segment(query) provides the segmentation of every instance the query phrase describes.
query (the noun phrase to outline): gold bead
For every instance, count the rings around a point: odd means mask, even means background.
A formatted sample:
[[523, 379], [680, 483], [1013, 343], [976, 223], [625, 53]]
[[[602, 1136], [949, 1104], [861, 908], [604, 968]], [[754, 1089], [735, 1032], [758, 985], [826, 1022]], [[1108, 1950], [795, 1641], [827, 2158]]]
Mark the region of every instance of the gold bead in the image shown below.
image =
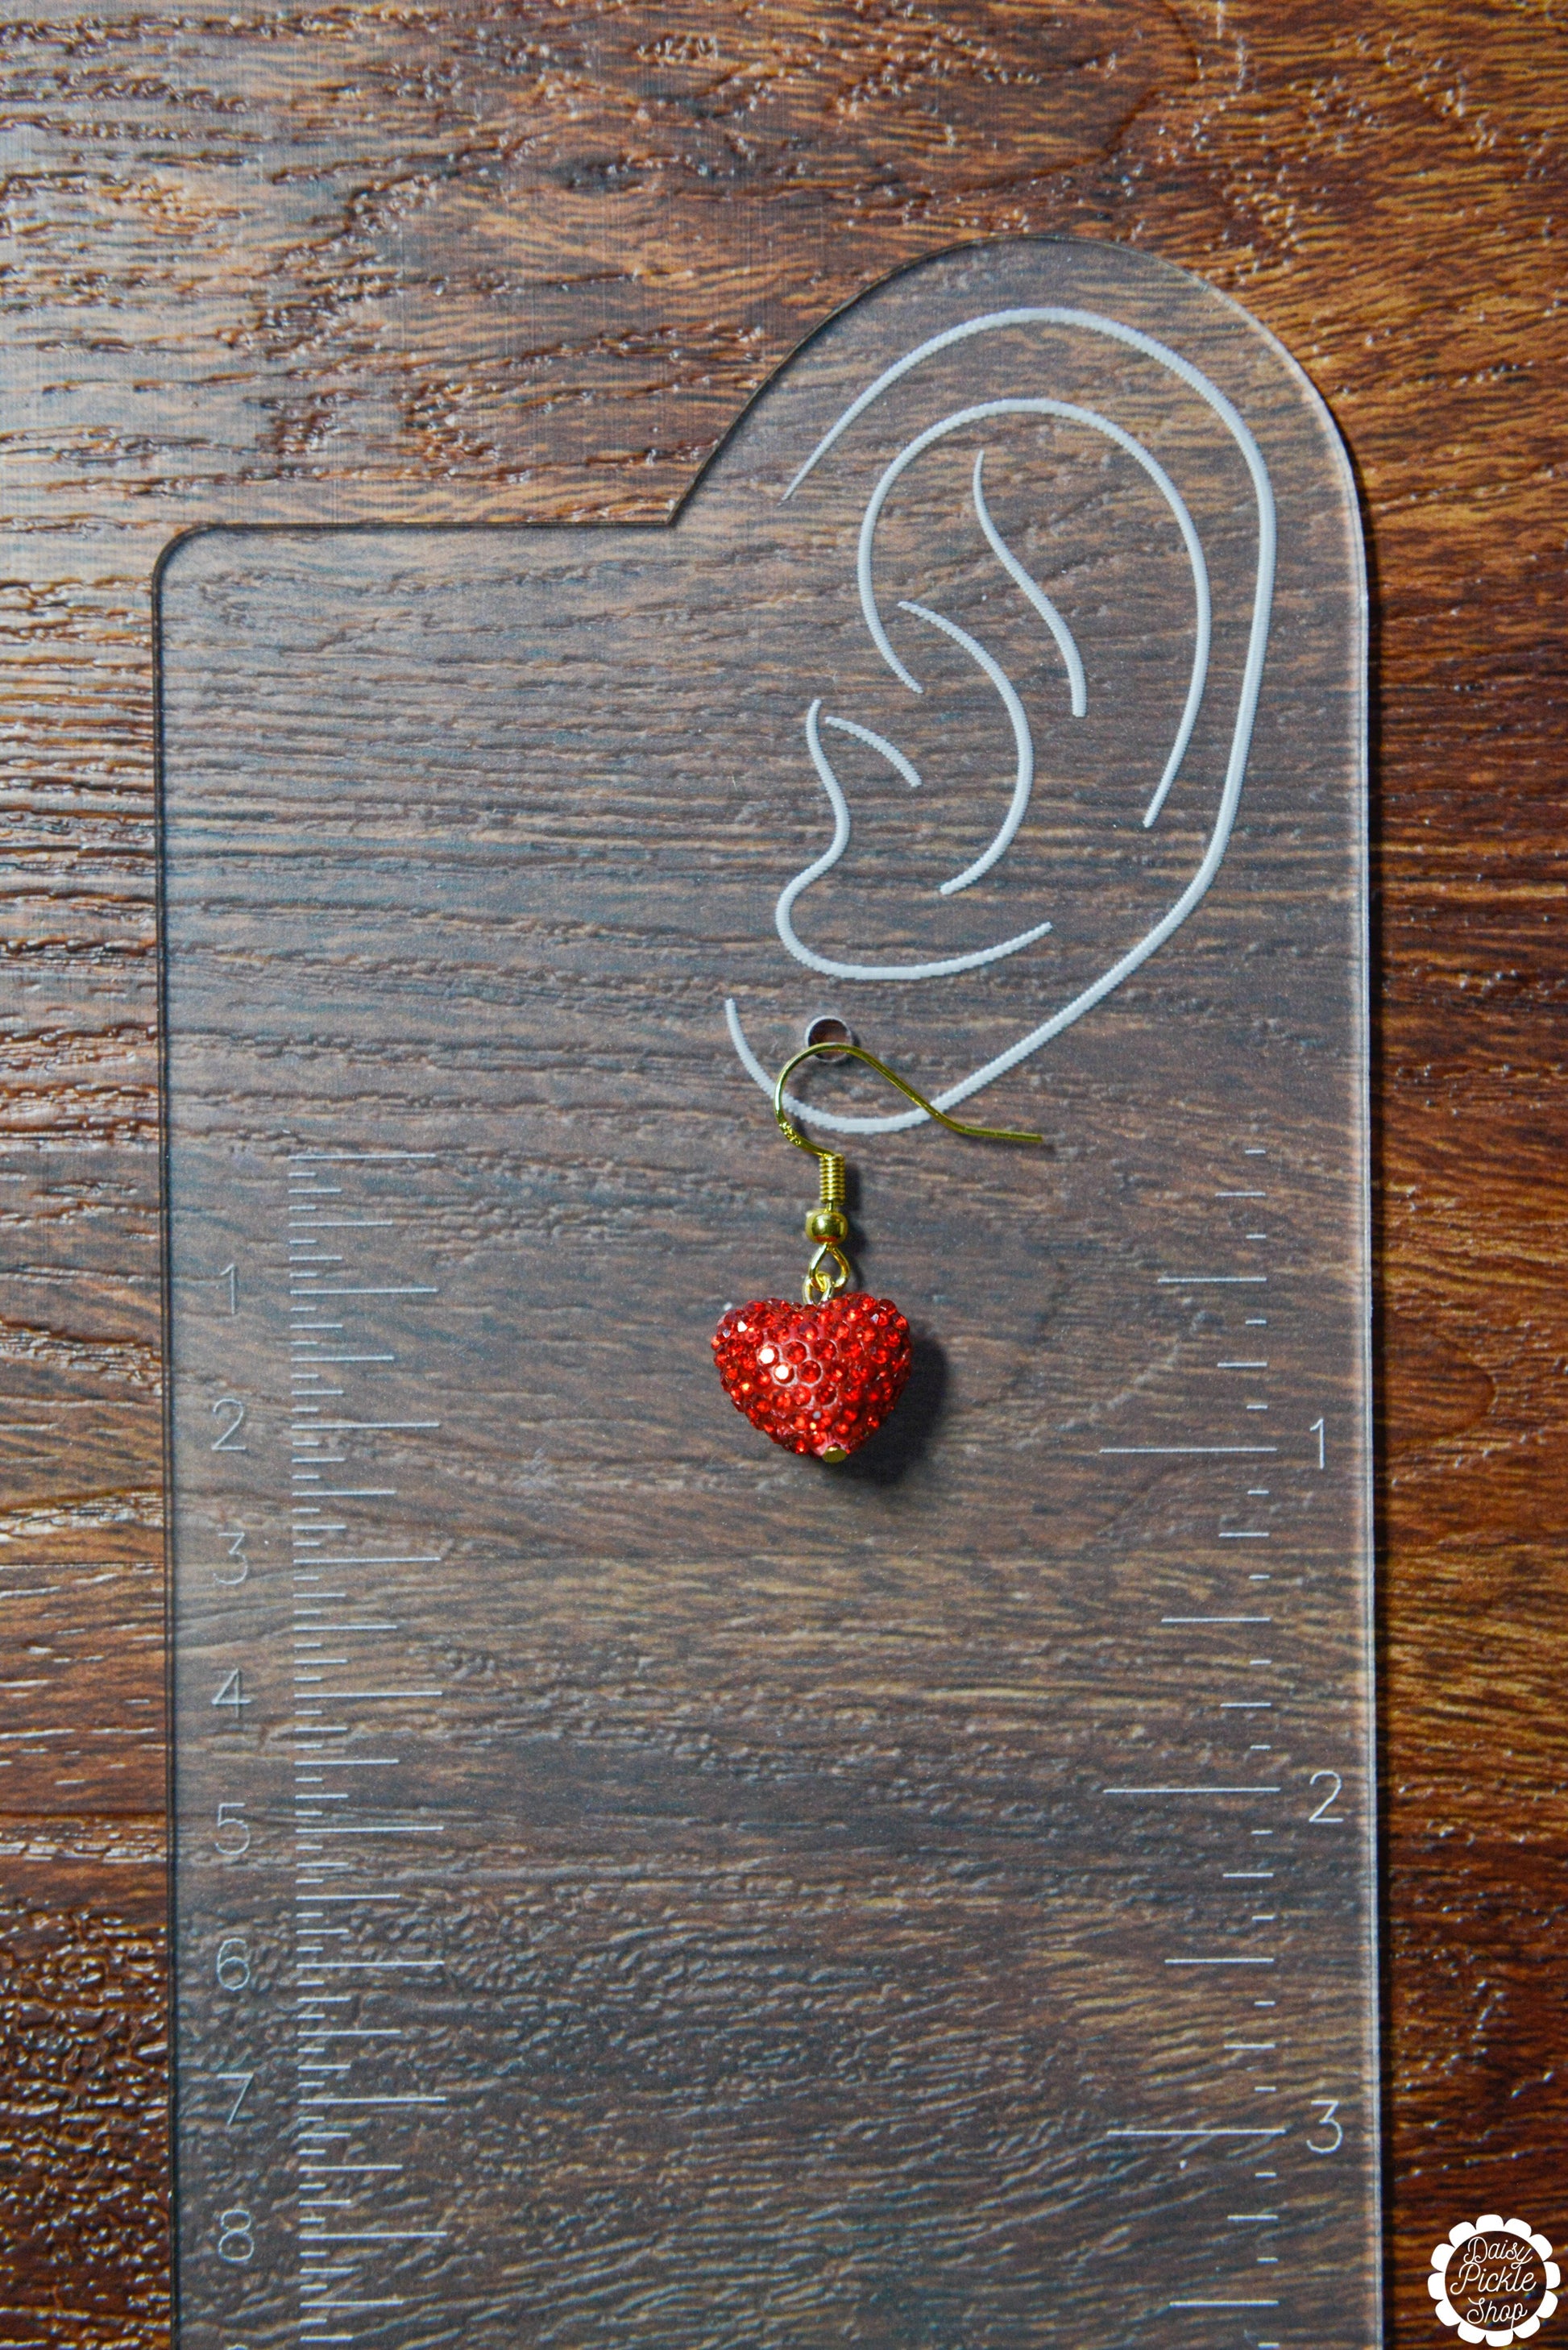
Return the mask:
[[804, 1228], [806, 1238], [815, 1242], [844, 1243], [849, 1237], [849, 1221], [841, 1209], [829, 1206], [819, 1206], [806, 1212]]
[[825, 1464], [836, 1466], [843, 1463], [849, 1456], [846, 1450], [837, 1447], [830, 1447], [824, 1450], [818, 1457]]

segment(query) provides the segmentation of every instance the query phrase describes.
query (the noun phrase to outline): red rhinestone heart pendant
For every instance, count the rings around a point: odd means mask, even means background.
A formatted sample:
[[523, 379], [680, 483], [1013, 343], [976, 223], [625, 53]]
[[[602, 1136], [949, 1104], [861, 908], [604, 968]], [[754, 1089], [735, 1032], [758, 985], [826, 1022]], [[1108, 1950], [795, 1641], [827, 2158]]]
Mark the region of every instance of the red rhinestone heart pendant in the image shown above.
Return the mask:
[[892, 1411], [909, 1376], [912, 1356], [909, 1324], [894, 1303], [856, 1294], [805, 1306], [769, 1298], [726, 1310], [714, 1333], [712, 1346], [721, 1378], [733, 1404], [762, 1431], [783, 1448], [836, 1464], [857, 1451]]

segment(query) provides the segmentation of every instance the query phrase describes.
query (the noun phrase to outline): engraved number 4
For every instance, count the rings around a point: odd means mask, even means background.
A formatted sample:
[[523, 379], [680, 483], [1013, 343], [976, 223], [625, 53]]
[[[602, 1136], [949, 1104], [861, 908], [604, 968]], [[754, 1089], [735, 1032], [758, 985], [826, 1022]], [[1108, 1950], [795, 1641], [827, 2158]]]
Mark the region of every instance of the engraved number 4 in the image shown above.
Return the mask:
[[234, 1721], [238, 1724], [241, 1709], [249, 1706], [253, 1700], [243, 1693], [243, 1669], [235, 1668], [227, 1673], [210, 1702], [213, 1708], [228, 1708], [233, 1711]]

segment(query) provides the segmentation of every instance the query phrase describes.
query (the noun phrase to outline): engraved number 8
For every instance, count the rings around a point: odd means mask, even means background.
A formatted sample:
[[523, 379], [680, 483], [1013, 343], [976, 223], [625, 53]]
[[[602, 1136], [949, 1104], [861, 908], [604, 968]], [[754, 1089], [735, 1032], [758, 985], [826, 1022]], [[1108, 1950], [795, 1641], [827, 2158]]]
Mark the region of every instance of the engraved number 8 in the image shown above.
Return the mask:
[[242, 2264], [253, 2259], [254, 2250], [251, 2216], [244, 2207], [232, 2207], [219, 2214], [217, 2247], [218, 2256], [229, 2263]]

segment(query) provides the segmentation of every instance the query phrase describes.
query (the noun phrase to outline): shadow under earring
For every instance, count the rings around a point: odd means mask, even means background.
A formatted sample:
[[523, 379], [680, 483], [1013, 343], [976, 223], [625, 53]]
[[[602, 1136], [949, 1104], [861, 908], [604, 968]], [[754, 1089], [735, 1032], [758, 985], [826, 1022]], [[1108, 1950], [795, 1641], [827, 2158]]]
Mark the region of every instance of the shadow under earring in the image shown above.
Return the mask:
[[1031, 1144], [1043, 1142], [1041, 1135], [981, 1127], [950, 1118], [870, 1052], [853, 1042], [835, 1040], [808, 1045], [785, 1063], [774, 1089], [774, 1115], [786, 1139], [818, 1160], [820, 1199], [805, 1218], [805, 1236], [816, 1246], [804, 1280], [800, 1305], [780, 1298], [759, 1299], [724, 1312], [711, 1341], [721, 1380], [735, 1407], [777, 1445], [836, 1466], [860, 1448], [894, 1409], [910, 1374], [912, 1351], [909, 1322], [893, 1301], [849, 1291], [854, 1275], [846, 1251], [851, 1231], [846, 1209], [846, 1169], [842, 1155], [810, 1141], [785, 1109], [784, 1084], [803, 1062], [835, 1055], [860, 1060], [948, 1130], [971, 1139]]

